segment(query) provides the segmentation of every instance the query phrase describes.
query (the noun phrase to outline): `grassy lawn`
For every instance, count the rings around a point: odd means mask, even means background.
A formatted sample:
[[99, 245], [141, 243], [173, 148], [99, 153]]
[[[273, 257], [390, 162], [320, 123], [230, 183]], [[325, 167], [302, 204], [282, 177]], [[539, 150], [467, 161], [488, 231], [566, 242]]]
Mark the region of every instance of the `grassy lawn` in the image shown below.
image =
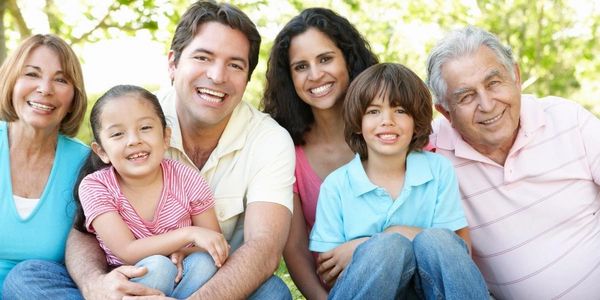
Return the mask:
[[292, 295], [292, 299], [305, 299], [295, 285], [291, 278], [291, 277], [288, 272], [285, 263], [282, 259], [276, 272], [276, 275], [280, 277], [288, 286], [290, 290]]

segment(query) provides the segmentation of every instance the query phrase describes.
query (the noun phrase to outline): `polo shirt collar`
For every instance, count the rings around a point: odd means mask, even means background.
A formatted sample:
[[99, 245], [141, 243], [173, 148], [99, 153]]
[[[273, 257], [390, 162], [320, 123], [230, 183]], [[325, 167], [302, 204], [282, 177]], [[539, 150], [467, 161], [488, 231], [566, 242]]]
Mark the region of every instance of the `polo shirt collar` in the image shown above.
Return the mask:
[[[412, 187], [421, 185], [426, 183], [433, 179], [433, 177], [429, 161], [425, 153], [413, 151], [407, 155], [407, 168], [405, 176], [404, 186], [403, 190]], [[348, 165], [348, 175], [352, 191], [354, 196], [358, 197], [379, 188], [370, 181], [364, 169], [359, 155], [357, 153], [355, 157]]]

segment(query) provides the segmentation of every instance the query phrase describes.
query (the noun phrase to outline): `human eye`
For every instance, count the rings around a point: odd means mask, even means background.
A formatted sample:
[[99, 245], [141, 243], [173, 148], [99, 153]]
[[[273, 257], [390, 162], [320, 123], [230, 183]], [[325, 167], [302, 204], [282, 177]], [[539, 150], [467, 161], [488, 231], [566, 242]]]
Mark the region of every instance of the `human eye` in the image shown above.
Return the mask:
[[55, 81], [61, 83], [65, 84], [69, 84], [69, 81], [63, 77], [59, 77], [55, 79]]
[[321, 57], [319, 61], [321, 62], [319, 63], [326, 63], [332, 60], [334, 58], [330, 56], [323, 56], [325, 57]]
[[458, 105], [466, 105], [470, 104], [473, 100], [473, 93], [467, 93], [460, 96], [457, 102]]
[[203, 55], [195, 55], [194, 54], [193, 59], [200, 62], [204, 62], [209, 61], [209, 58], [207, 56]]
[[393, 110], [397, 113], [399, 114], [403, 114], [407, 112], [406, 111], [403, 107], [397, 107]]
[[307, 69], [308, 67], [307, 65], [303, 63], [299, 63], [299, 64], [294, 65], [293, 70], [299, 72]]
[[33, 71], [26, 71], [24, 74], [24, 76], [34, 78], [38, 78], [40, 76], [37, 72]]
[[368, 108], [365, 113], [365, 115], [375, 115], [379, 113], [380, 111], [379, 109], [375, 108]]
[[120, 131], [115, 131], [117, 132], [113, 132], [109, 134], [109, 137], [112, 138], [118, 138], [124, 135], [124, 132]]
[[231, 63], [230, 66], [235, 69], [238, 70], [243, 71], [244, 69], [245, 68], [241, 65], [237, 63]]
[[154, 127], [150, 125], [144, 125], [139, 128], [143, 131], [148, 131], [152, 129]]

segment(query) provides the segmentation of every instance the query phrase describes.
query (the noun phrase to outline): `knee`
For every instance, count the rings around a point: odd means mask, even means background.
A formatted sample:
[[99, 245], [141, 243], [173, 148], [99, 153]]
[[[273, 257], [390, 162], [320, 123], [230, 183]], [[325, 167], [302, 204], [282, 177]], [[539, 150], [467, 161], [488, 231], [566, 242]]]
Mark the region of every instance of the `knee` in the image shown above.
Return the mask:
[[139, 278], [145, 281], [162, 280], [166, 278], [170, 278], [174, 279], [177, 273], [177, 268], [175, 264], [167, 257], [162, 255], [155, 255], [144, 258], [135, 265], [138, 267], [147, 267], [147, 273], [143, 276]]
[[357, 251], [364, 245], [363, 249], [361, 251], [369, 256], [374, 258], [375, 261], [379, 261], [385, 264], [395, 264], [401, 262], [412, 261], [414, 258], [413, 248], [410, 240], [400, 234], [394, 233], [381, 233], [373, 236], [366, 242], [357, 249]]
[[270, 299], [287, 300], [291, 300], [292, 298], [290, 291], [286, 284], [276, 275], [272, 275], [247, 299], [251, 300]]
[[463, 240], [452, 231], [448, 229], [440, 228], [429, 228], [424, 230], [415, 237], [413, 241], [413, 248], [416, 253], [428, 253], [432, 252], [447, 253], [452, 249], [464, 249], [466, 252], [466, 245]]
[[212, 275], [217, 272], [217, 268], [213, 259], [208, 253], [204, 252], [194, 252], [186, 257], [183, 262], [184, 270], [185, 274], [192, 274], [197, 273], [208, 274]]

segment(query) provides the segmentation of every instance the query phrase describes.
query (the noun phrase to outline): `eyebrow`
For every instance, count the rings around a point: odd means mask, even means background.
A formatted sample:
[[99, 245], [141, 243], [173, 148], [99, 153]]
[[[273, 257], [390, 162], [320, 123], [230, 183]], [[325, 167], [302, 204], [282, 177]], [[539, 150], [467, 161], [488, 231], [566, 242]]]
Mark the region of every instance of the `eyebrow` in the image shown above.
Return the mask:
[[[502, 79], [502, 75], [500, 71], [496, 69], [493, 69], [485, 76], [483, 81], [486, 82], [495, 77], [501, 77]], [[473, 90], [472, 88], [468, 87], [463, 87], [465, 88], [460, 88], [452, 92], [453, 97], [454, 96], [458, 96], [465, 93], [470, 91]]]
[[[41, 67], [33, 65], [25, 65], [25, 68], [27, 68], [27, 67], [35, 69], [35, 70], [40, 72], [42, 71]], [[54, 74], [62, 74], [64, 73], [63, 70], [59, 70]]]
[[[332, 50], [331, 50], [329, 51], [328, 51], [321, 53], [316, 56], [318, 58], [320, 58], [324, 56], [333, 54], [336, 52]], [[297, 64], [305, 62], [307, 60], [298, 60], [300, 61], [296, 61], [290, 62], [290, 66], [293, 66]]]
[[[198, 48], [194, 50], [193, 49], [192, 53], [206, 53], [206, 54], [214, 56], [215, 54], [216, 53], [212, 51], [204, 48]], [[247, 66], [248, 64], [247, 59], [242, 58], [244, 57], [232, 56], [234, 57], [228, 57], [228, 60], [238, 61], [244, 64], [244, 66]]]

